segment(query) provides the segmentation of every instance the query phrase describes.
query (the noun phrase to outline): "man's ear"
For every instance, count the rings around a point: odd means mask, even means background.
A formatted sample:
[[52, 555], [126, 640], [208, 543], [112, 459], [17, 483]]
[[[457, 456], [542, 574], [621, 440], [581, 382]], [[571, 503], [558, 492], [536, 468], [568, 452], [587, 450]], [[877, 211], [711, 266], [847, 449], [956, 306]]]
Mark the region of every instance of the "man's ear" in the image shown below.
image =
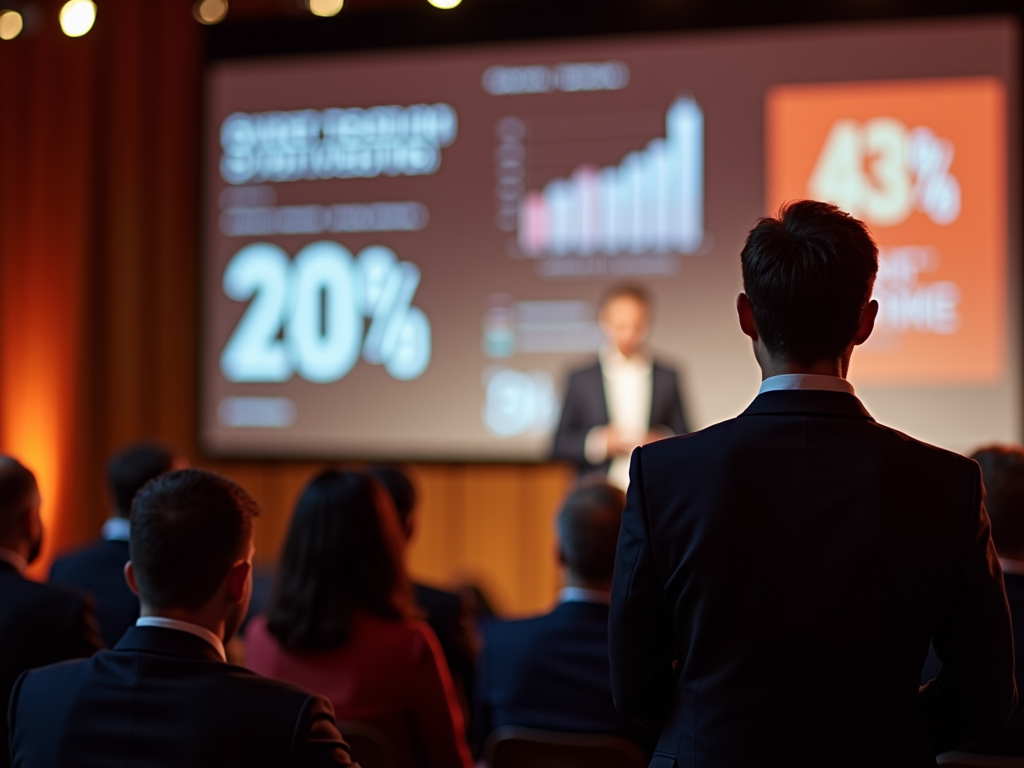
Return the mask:
[[225, 595], [228, 600], [234, 603], [240, 603], [246, 598], [247, 592], [247, 586], [252, 566], [250, 562], [246, 561], [241, 561], [232, 566], [226, 577], [225, 586], [226, 588]]
[[139, 595], [139, 591], [137, 581], [131, 561], [128, 561], [124, 567], [124, 573], [125, 579], [131, 591], [137, 596]]
[[556, 552], [558, 561], [561, 566], [566, 566], [567, 563], [565, 553], [560, 543], [556, 545]]
[[741, 292], [737, 299], [737, 310], [740, 326], [743, 333], [756, 342], [759, 336], [754, 319], [752, 307], [746, 294]]
[[873, 330], [879, 309], [878, 301], [873, 299], [864, 307], [860, 320], [856, 336], [854, 338], [853, 345], [860, 345], [867, 341]]

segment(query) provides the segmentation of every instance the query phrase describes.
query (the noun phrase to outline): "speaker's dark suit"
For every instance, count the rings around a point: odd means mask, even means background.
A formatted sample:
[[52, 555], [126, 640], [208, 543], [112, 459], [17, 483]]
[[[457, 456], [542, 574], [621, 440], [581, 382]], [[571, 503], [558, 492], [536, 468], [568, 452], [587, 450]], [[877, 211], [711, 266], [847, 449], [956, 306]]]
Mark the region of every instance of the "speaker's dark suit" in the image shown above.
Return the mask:
[[[635, 450], [617, 555], [610, 623], [612, 685], [618, 710], [662, 731], [652, 766], [748, 766], [933, 765], [933, 757], [1007, 721], [1015, 700], [1010, 619], [984, 505], [980, 470], [976, 462], [919, 442], [874, 422], [853, 395], [824, 391], [782, 391], [762, 393], [741, 416], [688, 436], [663, 441]], [[919, 691], [919, 676], [931, 638], [944, 665], [938, 679]]]
[[[592, 428], [609, 424], [609, 416], [602, 370], [599, 362], [571, 374], [552, 450], [553, 458], [575, 462], [581, 472], [600, 470], [607, 471], [611, 461], [598, 465], [589, 464], [585, 454], [586, 435]], [[650, 428], [663, 427], [678, 435], [688, 432], [677, 373], [655, 361], [653, 366]]]
[[350, 764], [347, 746], [335, 728], [333, 710], [327, 699], [222, 662], [214, 649], [201, 638], [177, 630], [153, 627], [133, 627], [114, 650], [99, 653], [90, 660], [64, 663], [29, 672], [18, 680], [10, 704], [11, 750], [15, 768], [107, 768], [120, 765], [147, 768], [289, 766], [333, 766]]
[[57, 559], [51, 568], [49, 580], [55, 584], [67, 584], [90, 593], [94, 598], [97, 618], [102, 636], [107, 647], [114, 647], [128, 629], [134, 625], [139, 616], [139, 602], [137, 596], [128, 588], [124, 575], [124, 567], [129, 558], [129, 545], [127, 541], [102, 539], [88, 547]]
[[608, 661], [608, 605], [587, 602], [564, 602], [549, 614], [530, 619], [493, 623], [488, 627], [480, 660], [478, 679], [476, 739], [479, 747], [490, 731], [501, 726], [512, 725], [571, 732], [612, 733], [632, 739], [649, 753], [657, 735], [619, 714], [614, 708], [611, 692]]
[[19, 676], [26, 670], [68, 659], [90, 656], [102, 646], [90, 604], [84, 597], [61, 589], [37, 583], [21, 576], [15, 568], [4, 561], [0, 561], [0, 716], [0, 767], [9, 765], [9, 753], [7, 749], [7, 707], [12, 688]]

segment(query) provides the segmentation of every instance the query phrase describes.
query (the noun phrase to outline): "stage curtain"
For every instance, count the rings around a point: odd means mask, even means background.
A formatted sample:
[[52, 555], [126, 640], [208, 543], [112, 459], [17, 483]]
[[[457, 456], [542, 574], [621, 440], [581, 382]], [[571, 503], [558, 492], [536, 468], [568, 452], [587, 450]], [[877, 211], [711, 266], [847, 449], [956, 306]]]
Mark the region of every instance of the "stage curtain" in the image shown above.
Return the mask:
[[[154, 437], [175, 446], [195, 462], [227, 473], [250, 490], [264, 509], [257, 531], [257, 557], [267, 565], [276, 559], [296, 495], [319, 464], [284, 462], [217, 462], [203, 459], [196, 444], [201, 79], [204, 29], [191, 18], [192, 0], [101, 0], [95, 29], [81, 39], [66, 38], [56, 23], [59, 2], [41, 2], [44, 12], [39, 28], [14, 41], [0, 43], [0, 451], [22, 458], [39, 475], [48, 543], [32, 575], [43, 577], [54, 555], [94, 538], [109, 510], [102, 475], [108, 453], [131, 440]], [[414, 467], [422, 498], [420, 530], [409, 557], [415, 575], [443, 585], [465, 578], [487, 587], [500, 608], [517, 614], [543, 609], [550, 603], [558, 584], [551, 516], [571, 477], [563, 467], [436, 465]]]

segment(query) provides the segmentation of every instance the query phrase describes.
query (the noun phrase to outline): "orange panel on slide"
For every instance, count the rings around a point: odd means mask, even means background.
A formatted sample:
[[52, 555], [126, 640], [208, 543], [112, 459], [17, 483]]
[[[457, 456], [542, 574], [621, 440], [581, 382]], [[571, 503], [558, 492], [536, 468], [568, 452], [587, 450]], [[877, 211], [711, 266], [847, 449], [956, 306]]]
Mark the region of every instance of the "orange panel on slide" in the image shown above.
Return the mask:
[[881, 310], [874, 335], [852, 360], [853, 381], [876, 385], [981, 385], [999, 383], [1005, 371], [1007, 309], [1005, 88], [999, 79], [982, 77], [776, 86], [766, 96], [766, 204], [771, 213], [787, 200], [809, 198], [832, 201], [868, 224], [879, 246], [881, 264], [875, 291]]

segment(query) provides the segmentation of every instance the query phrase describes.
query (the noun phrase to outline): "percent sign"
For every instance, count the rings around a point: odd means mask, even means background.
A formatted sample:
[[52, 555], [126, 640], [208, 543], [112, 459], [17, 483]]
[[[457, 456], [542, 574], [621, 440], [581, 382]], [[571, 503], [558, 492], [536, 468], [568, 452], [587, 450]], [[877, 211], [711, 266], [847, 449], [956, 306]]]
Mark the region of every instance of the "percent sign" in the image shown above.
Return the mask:
[[412, 262], [399, 262], [393, 251], [383, 246], [371, 246], [361, 251], [357, 259], [362, 275], [364, 289], [363, 302], [364, 311], [370, 323], [363, 346], [363, 357], [369, 364], [382, 364], [395, 379], [406, 380], [418, 377], [429, 363], [431, 352], [431, 334], [429, 321], [421, 309], [412, 306], [412, 300], [420, 282], [420, 269]]

